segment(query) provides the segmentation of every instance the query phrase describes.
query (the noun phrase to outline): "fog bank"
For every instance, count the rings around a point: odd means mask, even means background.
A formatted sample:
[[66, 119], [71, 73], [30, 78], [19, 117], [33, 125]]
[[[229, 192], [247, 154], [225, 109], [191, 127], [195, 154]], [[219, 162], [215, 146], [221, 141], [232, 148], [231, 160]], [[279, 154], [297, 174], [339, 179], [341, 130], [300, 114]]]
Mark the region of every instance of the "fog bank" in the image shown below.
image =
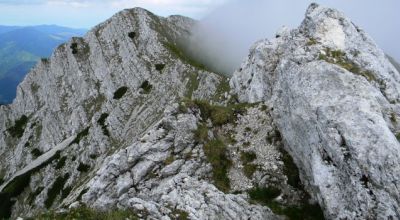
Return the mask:
[[298, 0], [249, 0], [243, 1], [237, 0], [233, 0], [214, 11], [203, 19], [193, 31], [193, 36], [188, 45], [189, 51], [198, 60], [215, 71], [231, 75], [234, 70], [238, 68], [243, 60], [248, 54], [249, 49], [256, 41], [266, 38], [273, 38], [277, 30], [284, 26], [295, 28], [301, 23], [304, 18], [304, 14], [308, 6], [312, 2], [316, 2], [322, 5], [335, 8], [343, 12], [355, 22], [359, 26], [372, 36], [381, 48], [387, 53], [400, 60], [400, 45], [397, 40], [400, 39], [400, 14], [397, 12], [400, 8], [400, 1], [394, 0], [379, 1], [371, 0], [322, 0], [318, 1]]

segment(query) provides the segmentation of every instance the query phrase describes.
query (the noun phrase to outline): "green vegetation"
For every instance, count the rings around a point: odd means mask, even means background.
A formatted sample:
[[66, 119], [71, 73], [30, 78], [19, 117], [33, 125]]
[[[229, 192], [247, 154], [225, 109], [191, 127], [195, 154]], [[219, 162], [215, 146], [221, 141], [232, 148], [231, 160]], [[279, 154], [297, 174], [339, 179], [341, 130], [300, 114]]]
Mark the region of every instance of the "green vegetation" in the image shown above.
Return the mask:
[[42, 214], [33, 218], [36, 220], [74, 220], [72, 219], [81, 220], [135, 220], [139, 219], [137, 215], [133, 212], [129, 210], [114, 210], [106, 212], [99, 211], [82, 206], [82, 207], [71, 209], [68, 212], [60, 213], [54, 211]]
[[189, 214], [186, 212], [182, 210], [178, 209], [174, 209], [171, 213], [170, 216], [172, 219], [177, 220], [188, 220], [189, 218]]
[[400, 133], [397, 133], [396, 136], [397, 139], [400, 143]]
[[227, 157], [227, 150], [225, 144], [221, 140], [217, 139], [216, 140], [212, 140], [203, 145], [203, 149], [208, 161], [212, 166], [212, 176], [215, 184], [217, 188], [224, 192], [228, 192], [230, 189], [230, 181], [228, 175], [229, 170], [232, 164], [231, 160]]
[[148, 82], [150, 81], [145, 80], [147, 81], [145, 81], [141, 84], [140, 88], [142, 88], [145, 94], [149, 94], [151, 91], [153, 86]]
[[376, 78], [372, 72], [366, 70], [366, 71], [361, 70], [361, 68], [355, 63], [346, 57], [346, 55], [343, 51], [337, 50], [331, 50], [330, 48], [326, 48], [325, 50], [325, 54], [320, 54], [318, 59], [322, 60], [326, 61], [326, 62], [338, 65], [347, 70], [353, 73], [364, 77], [369, 81], [376, 81]]
[[277, 188], [273, 187], [264, 188], [262, 187], [258, 187], [251, 189], [248, 193], [251, 199], [258, 202], [259, 203], [267, 206], [276, 198], [281, 194], [281, 190]]
[[124, 86], [122, 87], [121, 87], [114, 92], [114, 94], [113, 99], [117, 99], [117, 100], [122, 98], [126, 93], [128, 91], [128, 87]]
[[208, 140], [208, 131], [209, 131], [206, 125], [203, 124], [199, 124], [197, 129], [194, 133], [194, 137], [196, 141], [196, 142], [201, 143], [203, 143]]
[[107, 136], [109, 136], [109, 132], [105, 123], [107, 118], [108, 118], [109, 114], [107, 113], [103, 113], [100, 117], [97, 122], [101, 127], [104, 135]]
[[199, 108], [201, 112], [201, 116], [203, 120], [210, 119], [215, 126], [219, 126], [223, 125], [227, 123], [233, 123], [236, 117], [232, 108], [222, 106], [210, 105], [208, 101], [200, 100], [197, 100], [193, 101], [194, 106], [195, 105]]
[[74, 43], [71, 43], [70, 49], [72, 50], [72, 54], [77, 54], [78, 52], [78, 47], [77, 49], [78, 45], [75, 41]]
[[68, 173], [63, 176], [61, 177], [62, 176], [57, 177], [57, 178], [53, 184], [49, 189], [47, 193], [47, 197], [44, 203], [47, 209], [51, 208], [52, 205], [56, 198], [60, 193], [63, 189], [66, 181], [68, 180], [69, 176], [69, 174]]
[[243, 166], [243, 171], [246, 176], [246, 177], [251, 178], [256, 170], [257, 170], [257, 165], [253, 164], [251, 164], [257, 157], [255, 153], [253, 152], [241, 152], [240, 158], [242, 162], [244, 167]]
[[56, 153], [56, 154], [41, 165], [35, 168], [24, 174], [17, 177], [12, 181], [6, 185], [6, 186], [1, 193], [0, 191], [0, 219], [6, 219], [10, 218], [12, 209], [13, 206], [16, 201], [16, 199], [29, 185], [31, 178], [31, 176], [49, 164], [56, 159], [60, 157], [60, 153]]
[[136, 33], [132, 31], [133, 32], [129, 32], [128, 35], [129, 38], [134, 39], [136, 35]]
[[78, 167], [77, 168], [78, 171], [81, 172], [88, 172], [90, 169], [90, 165], [84, 164], [85, 163], [80, 163]]
[[278, 188], [273, 187], [263, 188], [257, 187], [252, 189], [248, 192], [250, 197], [253, 201], [269, 207], [274, 213], [280, 215], [284, 215], [290, 220], [300, 220], [298, 219], [307, 220], [323, 220], [324, 216], [322, 211], [319, 205], [309, 204], [307, 200], [302, 201], [302, 204], [298, 206], [286, 206], [281, 204], [274, 200], [282, 193]]
[[157, 71], [161, 71], [165, 68], [165, 64], [155, 64], [155, 67]]
[[201, 70], [205, 70], [208, 71], [208, 69], [202, 64], [201, 64], [193, 59], [181, 49], [176, 45], [172, 43], [166, 42], [164, 42], [164, 46], [175, 56], [177, 57], [184, 62]]
[[70, 193], [72, 189], [72, 187], [70, 186], [68, 186], [64, 188], [61, 193], [61, 200], [64, 200]]
[[303, 186], [300, 179], [299, 172], [298, 168], [291, 157], [282, 147], [279, 149], [281, 154], [281, 158], [284, 164], [284, 168], [283, 170], [288, 179], [287, 183], [293, 187], [302, 190], [303, 188]]
[[13, 137], [16, 138], [20, 138], [22, 137], [26, 127], [28, 121], [28, 117], [26, 115], [22, 115], [21, 117], [14, 122], [14, 126], [11, 127], [7, 129], [8, 133]]
[[31, 150], [31, 154], [36, 158], [42, 155], [43, 153], [37, 148], [35, 148]]
[[190, 99], [192, 98], [193, 92], [197, 90], [199, 86], [199, 80], [197, 79], [198, 75], [199, 74], [194, 73], [190, 73], [188, 77], [189, 77], [189, 79], [186, 85], [187, 91], [186, 97]]
[[39, 187], [33, 192], [31, 192], [28, 198], [28, 202], [31, 206], [32, 204], [35, 200], [38, 195], [43, 191], [44, 187]]
[[60, 169], [64, 167], [65, 165], [65, 161], [66, 163], [67, 158], [68, 157], [64, 156], [60, 158], [57, 163], [55, 167], [55, 169], [59, 170]]
[[164, 160], [164, 165], [166, 166], [172, 164], [175, 160], [175, 156], [171, 154], [168, 158]]
[[316, 39], [312, 38], [310, 38], [306, 45], [308, 46], [315, 45], [318, 43]]
[[89, 134], [89, 128], [91, 127], [88, 127], [79, 133], [78, 134], [76, 138], [70, 143], [70, 145], [75, 144], [79, 144], [81, 140]]

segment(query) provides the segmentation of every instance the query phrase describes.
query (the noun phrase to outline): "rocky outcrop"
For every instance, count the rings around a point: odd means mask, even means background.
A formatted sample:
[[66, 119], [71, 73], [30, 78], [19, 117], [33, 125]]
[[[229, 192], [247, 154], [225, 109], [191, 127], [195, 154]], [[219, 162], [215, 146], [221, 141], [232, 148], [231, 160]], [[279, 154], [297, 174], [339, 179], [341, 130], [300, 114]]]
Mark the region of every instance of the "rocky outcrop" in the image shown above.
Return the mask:
[[306, 17], [299, 28], [293, 30], [281, 29], [275, 39], [258, 41], [251, 50], [249, 57], [232, 77], [230, 84], [241, 102], [264, 102], [273, 107], [273, 118], [281, 132], [285, 147], [300, 169], [301, 176], [306, 188], [324, 209], [325, 217], [329, 219], [400, 219], [400, 198], [399, 194], [400, 160], [399, 126], [400, 106], [400, 74], [368, 35], [338, 11], [313, 4], [307, 10]]

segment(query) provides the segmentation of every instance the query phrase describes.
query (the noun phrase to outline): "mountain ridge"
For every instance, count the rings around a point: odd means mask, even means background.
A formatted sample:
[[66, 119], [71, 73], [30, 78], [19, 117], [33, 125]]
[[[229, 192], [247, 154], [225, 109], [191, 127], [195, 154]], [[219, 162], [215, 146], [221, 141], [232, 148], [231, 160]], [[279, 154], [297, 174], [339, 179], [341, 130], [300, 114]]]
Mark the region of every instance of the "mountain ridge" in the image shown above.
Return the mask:
[[[400, 74], [367, 34], [336, 10], [311, 4], [300, 27], [292, 30], [284, 28], [278, 32], [275, 39], [262, 40], [254, 44], [247, 58], [230, 79], [209, 71], [203, 66], [185, 55], [181, 43], [189, 36], [195, 21], [181, 16], [160, 17], [140, 8], [123, 10], [91, 30], [83, 37], [77, 37], [57, 47], [49, 59], [41, 60], [18, 87], [17, 96], [12, 104], [0, 107], [0, 176], [5, 182], [0, 193], [0, 217], [36, 217], [47, 211], [55, 210], [68, 213], [83, 207], [104, 211], [119, 209], [132, 211], [135, 217], [145, 219], [216, 219], [339, 219], [398, 218], [399, 199], [396, 180], [399, 166], [400, 110]], [[68, 143], [57, 154], [53, 152], [61, 143]], [[47, 158], [33, 168], [37, 158]], [[30, 170], [11, 180], [21, 170]]]

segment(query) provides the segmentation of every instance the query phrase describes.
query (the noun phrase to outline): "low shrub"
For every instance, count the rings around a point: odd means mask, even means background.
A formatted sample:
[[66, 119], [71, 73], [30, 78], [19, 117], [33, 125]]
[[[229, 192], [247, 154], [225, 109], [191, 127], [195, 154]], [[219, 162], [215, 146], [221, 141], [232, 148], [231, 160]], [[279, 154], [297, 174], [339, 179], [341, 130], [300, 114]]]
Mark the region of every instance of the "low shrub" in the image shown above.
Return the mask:
[[55, 181], [51, 187], [49, 189], [47, 193], [47, 197], [44, 203], [47, 209], [51, 208], [57, 196], [60, 194], [64, 187], [65, 183], [68, 179], [69, 178], [69, 174], [68, 173], [63, 176], [61, 176], [57, 177]]
[[85, 163], [80, 163], [78, 167], [77, 168], [78, 171], [81, 172], [88, 172], [90, 169], [90, 165], [84, 164]]
[[165, 68], [165, 64], [155, 64], [155, 67], [157, 71], [161, 71]]
[[22, 137], [25, 130], [26, 126], [28, 122], [28, 117], [26, 115], [22, 115], [20, 118], [15, 121], [13, 126], [7, 129], [8, 133], [13, 137], [16, 138], [20, 138]]
[[122, 98], [126, 93], [128, 91], [128, 87], [124, 86], [122, 87], [121, 87], [114, 92], [114, 94], [113, 99], [117, 99], [117, 100]]
[[145, 94], [149, 94], [151, 91], [153, 86], [148, 82], [150, 81], [145, 80], [147, 81], [145, 81], [141, 84], [140, 88], [142, 88]]

